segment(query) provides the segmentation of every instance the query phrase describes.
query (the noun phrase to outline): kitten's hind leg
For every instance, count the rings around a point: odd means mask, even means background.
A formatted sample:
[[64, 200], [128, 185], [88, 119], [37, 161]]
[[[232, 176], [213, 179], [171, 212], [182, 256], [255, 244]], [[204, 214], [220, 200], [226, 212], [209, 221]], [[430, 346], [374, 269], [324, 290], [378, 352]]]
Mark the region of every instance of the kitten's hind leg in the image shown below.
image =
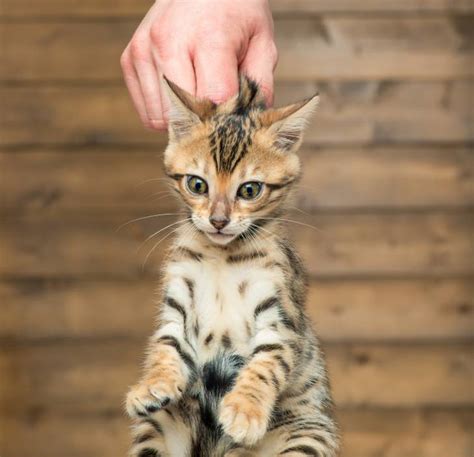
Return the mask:
[[320, 457], [336, 457], [338, 454], [338, 440], [334, 433], [322, 428], [317, 424], [312, 424], [309, 420], [306, 424], [302, 424], [298, 427], [287, 429], [287, 433], [284, 444], [276, 457], [305, 457], [309, 456]]
[[237, 448], [229, 451], [225, 453], [224, 457], [257, 457], [257, 454], [249, 450], [242, 448]]
[[[183, 411], [178, 407], [171, 406], [154, 414], [151, 414], [136, 421], [133, 427], [133, 444], [129, 456], [132, 457], [182, 457], [188, 455], [191, 443], [191, 430], [188, 422], [183, 419]], [[190, 414], [191, 409], [187, 410]]]
[[157, 420], [149, 418], [144, 419], [133, 426], [132, 430], [133, 438], [133, 444], [128, 455], [131, 457], [169, 457], [165, 441], [164, 430]]

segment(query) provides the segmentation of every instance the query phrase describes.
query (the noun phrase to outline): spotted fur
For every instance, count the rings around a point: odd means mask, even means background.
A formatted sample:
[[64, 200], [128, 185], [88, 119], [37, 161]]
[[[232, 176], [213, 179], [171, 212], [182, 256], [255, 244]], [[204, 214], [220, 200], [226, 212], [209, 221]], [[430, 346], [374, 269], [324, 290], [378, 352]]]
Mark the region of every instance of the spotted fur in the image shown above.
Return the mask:
[[[306, 277], [303, 265], [289, 242], [277, 216], [282, 213], [293, 185], [300, 176], [300, 164], [296, 154], [307, 117], [316, 105], [316, 98], [280, 109], [266, 110], [258, 85], [242, 77], [238, 96], [220, 105], [195, 99], [171, 83], [170, 143], [165, 153], [165, 168], [193, 221], [183, 221], [163, 269], [162, 295], [158, 328], [151, 339], [142, 379], [129, 391], [126, 408], [133, 421], [134, 437], [130, 457], [335, 457], [338, 453], [338, 439], [323, 354], [305, 313]], [[248, 181], [261, 181], [263, 190], [254, 201], [243, 201], [236, 196], [239, 185]], [[207, 180], [207, 195], [195, 195], [186, 186], [186, 175], [195, 175]], [[227, 222], [224, 228], [215, 230], [210, 222], [213, 217]]]

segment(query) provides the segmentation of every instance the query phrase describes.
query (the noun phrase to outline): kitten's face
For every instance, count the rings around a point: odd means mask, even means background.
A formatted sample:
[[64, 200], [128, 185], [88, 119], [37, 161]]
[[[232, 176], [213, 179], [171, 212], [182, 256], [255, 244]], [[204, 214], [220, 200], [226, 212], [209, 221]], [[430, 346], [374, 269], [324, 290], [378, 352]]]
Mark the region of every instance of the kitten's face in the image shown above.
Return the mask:
[[[244, 236], [251, 237], [258, 230], [265, 230], [263, 226], [281, 213], [282, 208], [300, 172], [299, 160], [294, 150], [299, 144], [301, 137], [292, 124], [290, 129], [282, 130], [284, 121], [296, 112], [295, 107], [282, 115], [282, 110], [264, 111], [258, 97], [258, 89], [247, 80], [242, 80], [240, 97], [217, 107], [208, 102], [204, 108], [192, 104], [178, 105], [174, 126], [171, 114], [170, 143], [165, 153], [165, 172], [175, 180], [174, 184], [191, 214], [192, 223], [214, 243], [224, 245]], [[207, 110], [208, 115], [194, 114], [200, 110]], [[183, 93], [178, 100], [174, 99], [175, 104], [182, 101]], [[175, 95], [178, 88], [171, 86]], [[247, 106], [242, 107], [246, 100]]]

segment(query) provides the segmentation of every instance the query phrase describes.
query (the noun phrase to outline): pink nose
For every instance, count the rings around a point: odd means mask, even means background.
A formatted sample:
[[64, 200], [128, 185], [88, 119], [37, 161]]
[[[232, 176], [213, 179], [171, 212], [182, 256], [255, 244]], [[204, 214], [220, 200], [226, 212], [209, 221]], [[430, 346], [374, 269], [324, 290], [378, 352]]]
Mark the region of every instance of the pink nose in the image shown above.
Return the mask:
[[218, 230], [221, 230], [230, 223], [230, 219], [224, 216], [225, 217], [217, 217], [211, 216], [209, 220], [212, 225]]

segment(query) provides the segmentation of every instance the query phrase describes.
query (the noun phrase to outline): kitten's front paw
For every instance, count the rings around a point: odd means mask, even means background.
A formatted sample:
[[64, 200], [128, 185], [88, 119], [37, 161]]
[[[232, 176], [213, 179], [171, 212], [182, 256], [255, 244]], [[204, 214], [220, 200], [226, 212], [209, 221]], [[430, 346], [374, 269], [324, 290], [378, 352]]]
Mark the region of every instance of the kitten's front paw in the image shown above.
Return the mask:
[[231, 437], [235, 442], [250, 446], [258, 442], [266, 433], [269, 417], [269, 412], [253, 398], [241, 393], [232, 391], [224, 397], [221, 404], [219, 419], [225, 433]]
[[128, 393], [126, 403], [126, 409], [129, 416], [133, 418], [142, 417], [158, 411], [167, 406], [170, 402], [174, 402], [180, 398], [184, 388], [175, 382], [162, 382], [158, 381], [153, 383], [144, 382], [133, 387]]

